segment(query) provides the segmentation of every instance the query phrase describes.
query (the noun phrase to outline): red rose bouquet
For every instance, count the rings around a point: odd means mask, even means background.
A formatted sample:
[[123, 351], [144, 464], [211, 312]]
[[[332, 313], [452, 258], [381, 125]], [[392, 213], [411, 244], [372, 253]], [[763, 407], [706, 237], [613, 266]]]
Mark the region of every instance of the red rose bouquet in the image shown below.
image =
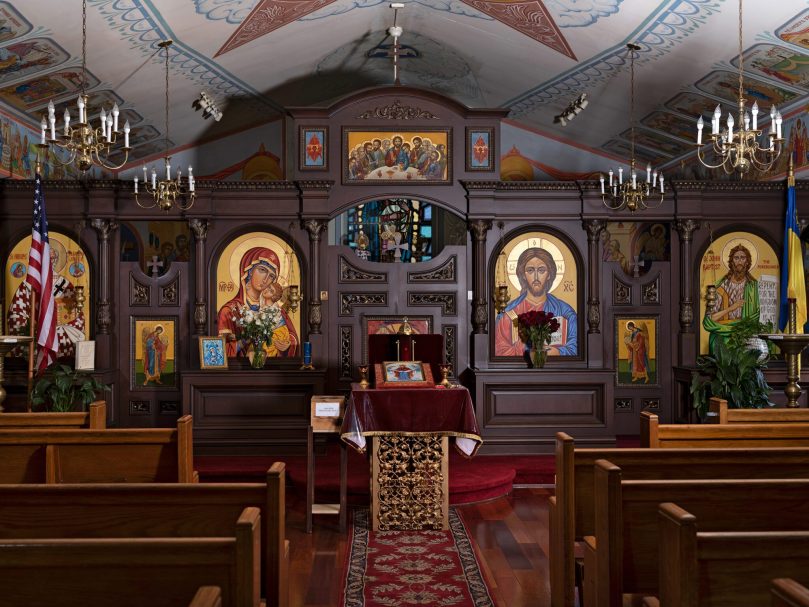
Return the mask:
[[559, 330], [560, 323], [552, 313], [543, 311], [530, 311], [518, 315], [516, 321], [519, 336], [531, 354], [531, 361], [535, 367], [543, 367], [547, 358], [547, 347], [551, 341], [552, 334]]

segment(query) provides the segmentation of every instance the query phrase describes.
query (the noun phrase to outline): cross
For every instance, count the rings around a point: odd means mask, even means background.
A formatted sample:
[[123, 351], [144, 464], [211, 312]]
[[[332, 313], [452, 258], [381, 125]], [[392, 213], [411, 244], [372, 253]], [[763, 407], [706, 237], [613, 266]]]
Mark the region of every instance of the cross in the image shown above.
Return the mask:
[[396, 262], [401, 262], [402, 251], [409, 251], [409, 247], [408, 243], [400, 244], [401, 235], [400, 238], [395, 240], [396, 245], [390, 246], [388, 250], [395, 250], [394, 256]]
[[633, 262], [631, 266], [633, 271], [633, 277], [638, 278], [640, 274], [639, 273], [640, 268], [644, 267], [645, 263], [644, 261], [639, 260], [639, 256], [633, 256]]
[[150, 269], [153, 277], [158, 277], [160, 270], [163, 266], [163, 262], [159, 260], [159, 256], [153, 254], [151, 262], [146, 264]]
[[58, 280], [53, 286], [54, 295], [57, 297], [61, 296], [65, 291], [65, 282], [61, 280]]

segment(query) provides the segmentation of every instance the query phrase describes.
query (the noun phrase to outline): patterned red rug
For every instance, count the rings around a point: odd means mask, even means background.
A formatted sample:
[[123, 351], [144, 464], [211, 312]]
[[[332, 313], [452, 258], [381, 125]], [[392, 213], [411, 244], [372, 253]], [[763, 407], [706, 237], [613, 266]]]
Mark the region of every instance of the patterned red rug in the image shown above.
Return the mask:
[[449, 515], [450, 531], [392, 531], [370, 532], [369, 509], [354, 509], [344, 593], [340, 603], [341, 607], [384, 607], [418, 605], [428, 605], [432, 607], [493, 607], [494, 603], [486, 586], [468, 534], [458, 514], [451, 507]]

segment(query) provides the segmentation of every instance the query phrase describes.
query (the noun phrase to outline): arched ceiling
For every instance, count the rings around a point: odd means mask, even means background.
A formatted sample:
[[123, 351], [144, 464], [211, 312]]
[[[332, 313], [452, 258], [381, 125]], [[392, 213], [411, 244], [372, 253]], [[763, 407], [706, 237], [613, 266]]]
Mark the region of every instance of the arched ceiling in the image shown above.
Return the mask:
[[[600, 151], [626, 155], [629, 136], [629, 77], [624, 46], [630, 41], [642, 47], [636, 60], [636, 140], [638, 155], [663, 164], [693, 150], [696, 114], [708, 115], [719, 102], [730, 110], [737, 99], [738, 3], [734, 0], [540, 0], [525, 1], [459, 0], [405, 0], [397, 20], [402, 29], [401, 84], [434, 89], [473, 107], [507, 107], [514, 123]], [[161, 151], [164, 137], [164, 66], [156, 45], [166, 37], [175, 40], [171, 50], [171, 147], [184, 147], [276, 120], [285, 105], [321, 105], [368, 86], [392, 83], [391, 40], [386, 34], [394, 13], [382, 0], [87, 0], [87, 69], [92, 102], [109, 108], [116, 101], [134, 127], [135, 158]], [[35, 129], [50, 98], [57, 100], [59, 123], [65, 104], [73, 108], [81, 77], [81, 0], [29, 0], [0, 3], [0, 105]], [[746, 0], [744, 7], [744, 61], [747, 98], [757, 101], [765, 114], [774, 100], [784, 113], [805, 110], [809, 88], [809, 3], [804, 0]], [[222, 121], [205, 120], [190, 105], [205, 90], [224, 110]], [[581, 93], [588, 93], [590, 105], [564, 128], [552, 119]]]

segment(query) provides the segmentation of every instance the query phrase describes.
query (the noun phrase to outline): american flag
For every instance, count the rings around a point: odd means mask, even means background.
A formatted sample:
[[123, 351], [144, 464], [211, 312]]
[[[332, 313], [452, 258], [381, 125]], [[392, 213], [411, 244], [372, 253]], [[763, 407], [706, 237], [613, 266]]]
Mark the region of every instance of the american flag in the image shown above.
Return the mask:
[[31, 287], [38, 303], [36, 328], [37, 334], [36, 342], [38, 345], [37, 366], [39, 373], [56, 360], [58, 349], [56, 314], [53, 293], [53, 276], [51, 260], [51, 252], [48, 236], [48, 225], [45, 206], [45, 201], [40, 174], [36, 172], [33, 214], [32, 243], [29, 253], [28, 270], [26, 281]]

